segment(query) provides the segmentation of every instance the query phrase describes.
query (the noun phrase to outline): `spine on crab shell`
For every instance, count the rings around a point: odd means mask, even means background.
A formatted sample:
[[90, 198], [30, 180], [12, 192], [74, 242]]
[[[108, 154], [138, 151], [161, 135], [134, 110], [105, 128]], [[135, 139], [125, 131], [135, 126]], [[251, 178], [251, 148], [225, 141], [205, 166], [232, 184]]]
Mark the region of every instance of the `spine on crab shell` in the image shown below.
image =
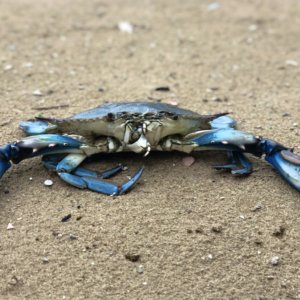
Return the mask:
[[25, 121], [20, 122], [19, 127], [19, 128], [23, 130], [27, 136], [37, 135], [49, 133], [54, 132], [56, 128], [56, 126], [49, 123], [48, 121], [44, 120], [39, 120], [37, 117], [37, 119]]

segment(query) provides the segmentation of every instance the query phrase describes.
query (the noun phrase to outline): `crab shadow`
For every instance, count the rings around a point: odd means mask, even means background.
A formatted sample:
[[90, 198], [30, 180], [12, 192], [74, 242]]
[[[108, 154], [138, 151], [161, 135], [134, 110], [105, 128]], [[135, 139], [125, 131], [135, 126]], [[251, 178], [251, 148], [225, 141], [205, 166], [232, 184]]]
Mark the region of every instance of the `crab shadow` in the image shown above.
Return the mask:
[[[214, 170], [213, 166], [217, 165], [228, 164], [228, 159], [226, 153], [218, 151], [204, 151], [206, 152], [188, 154], [180, 152], [164, 152], [154, 151], [144, 158], [142, 155], [130, 152], [109, 154], [103, 154], [95, 155], [87, 159], [84, 164], [85, 167], [95, 169], [99, 172], [99, 169], [103, 170], [111, 167], [117, 164], [121, 164], [127, 167], [129, 174], [134, 172], [137, 169], [143, 166], [145, 169], [145, 173], [143, 176], [148, 178], [152, 176], [148, 174], [167, 173], [174, 174], [171, 176], [178, 176], [178, 171], [179, 171], [181, 175], [189, 176], [193, 176], [199, 167], [199, 172], [200, 174], [200, 169], [212, 173], [212, 175], [230, 173], [227, 171], [220, 171]], [[183, 165], [183, 158], [187, 156], [192, 156], [196, 158], [196, 162], [190, 168]], [[240, 175], [242, 176], [231, 176], [237, 180], [244, 178], [246, 176]], [[175, 168], [177, 172], [173, 172]], [[190, 171], [192, 167], [193, 172]]]

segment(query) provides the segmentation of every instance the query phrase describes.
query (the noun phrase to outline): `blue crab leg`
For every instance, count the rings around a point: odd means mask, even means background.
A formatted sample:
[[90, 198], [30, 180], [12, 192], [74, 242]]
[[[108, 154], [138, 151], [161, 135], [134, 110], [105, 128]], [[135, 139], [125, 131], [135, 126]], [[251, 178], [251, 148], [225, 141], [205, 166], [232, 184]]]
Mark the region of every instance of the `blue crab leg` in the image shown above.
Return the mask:
[[6, 171], [11, 167], [11, 163], [9, 158], [10, 152], [10, 147], [10, 146], [8, 145], [0, 147], [0, 179]]
[[124, 183], [120, 186], [113, 184], [105, 182], [89, 177], [82, 177], [78, 176], [68, 173], [58, 173], [61, 179], [70, 184], [76, 187], [83, 189], [89, 189], [89, 190], [101, 193], [108, 195], [121, 195], [127, 192], [139, 179], [142, 175], [144, 169], [140, 168], [134, 175], [130, 180]]
[[[90, 147], [82, 142], [71, 137], [54, 134], [45, 134], [28, 137], [10, 144], [0, 147], [0, 175], [1, 177], [11, 165], [11, 162], [18, 163], [22, 160], [40, 155], [47, 156], [49, 160], [46, 166], [49, 168], [55, 168], [59, 176], [65, 181], [80, 188], [85, 188], [108, 195], [119, 195], [123, 194], [135, 184], [141, 176], [143, 172], [143, 168], [139, 169], [135, 175], [131, 179], [120, 186], [95, 179], [86, 175], [96, 175], [91, 171], [81, 168], [77, 173], [71, 174], [83, 161], [87, 157], [86, 150], [91, 155], [100, 152], [99, 148]], [[109, 177], [119, 172], [121, 166], [107, 171], [103, 173], [103, 177]], [[56, 161], [61, 154], [68, 154], [59, 162]]]
[[[229, 160], [231, 164], [220, 166], [214, 166], [215, 169], [220, 170], [230, 170], [232, 174], [237, 175], [244, 175], [251, 174], [252, 172], [252, 166], [251, 162], [247, 159], [243, 153], [235, 151], [228, 151], [227, 154], [229, 158]], [[215, 119], [210, 122], [211, 128], [214, 129], [218, 129], [235, 128], [236, 126], [236, 121], [229, 116], [225, 115], [227, 116], [222, 116]], [[238, 169], [237, 163], [240, 163], [243, 167], [242, 169]]]
[[217, 150], [234, 151], [238, 156], [239, 161], [244, 167], [244, 169], [239, 170], [234, 174], [246, 174], [251, 167], [250, 163], [242, 153], [250, 153], [259, 157], [265, 154], [265, 160], [271, 164], [275, 168], [285, 181], [286, 181], [297, 190], [300, 191], [300, 157], [295, 154], [289, 149], [278, 143], [271, 140], [262, 138], [251, 134], [229, 128], [215, 129], [193, 133], [190, 137], [192, 137], [192, 142], [198, 146], [193, 150]]
[[277, 170], [284, 180], [288, 182], [292, 187], [299, 191], [300, 191], [300, 157], [292, 152], [292, 151], [271, 140], [265, 139], [261, 142], [263, 150], [266, 154], [265, 159], [268, 162]]
[[11, 167], [11, 162], [16, 164], [25, 159], [41, 155], [52, 153], [52, 154], [76, 152], [81, 154], [82, 150], [79, 149], [83, 144], [79, 141], [70, 137], [52, 134], [40, 135], [25, 138], [19, 141], [14, 142], [0, 147], [0, 179], [6, 171]]
[[123, 194], [134, 185], [141, 176], [143, 172], [143, 168], [137, 171], [137, 172], [131, 179], [120, 186], [95, 179], [91, 177], [86, 177], [78, 176], [78, 174], [71, 174], [71, 172], [77, 168], [86, 157], [86, 155], [80, 154], [68, 154], [62, 161], [57, 164], [56, 170], [61, 179], [70, 184], [76, 187], [84, 189], [88, 189], [97, 192], [109, 195], [119, 195]]
[[[219, 170], [230, 170], [233, 175], [247, 175], [252, 173], [252, 165], [250, 161], [248, 159], [242, 152], [232, 151], [228, 151], [227, 153], [231, 164], [225, 165], [218, 165], [213, 167], [214, 169]], [[240, 169], [239, 169], [237, 164], [239, 163], [244, 167]]]
[[[81, 177], [90, 177], [103, 179], [107, 179], [111, 178], [119, 173], [124, 170], [124, 166], [120, 164], [110, 169], [106, 170], [102, 172], [93, 171], [85, 168], [79, 167], [78, 167], [71, 171], [72, 174]], [[52, 170], [57, 170], [58, 162], [58, 157], [55, 155], [48, 156], [50, 155], [47, 156], [43, 158], [43, 163], [46, 168]]]

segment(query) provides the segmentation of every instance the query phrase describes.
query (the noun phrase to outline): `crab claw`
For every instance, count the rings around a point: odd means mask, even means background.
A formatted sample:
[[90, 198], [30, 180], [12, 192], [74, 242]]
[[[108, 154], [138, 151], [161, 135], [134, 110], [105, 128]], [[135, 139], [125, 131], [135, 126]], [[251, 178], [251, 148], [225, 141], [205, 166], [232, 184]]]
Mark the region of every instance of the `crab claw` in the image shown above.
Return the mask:
[[10, 159], [11, 153], [11, 145], [7, 144], [9, 145], [1, 146], [0, 149], [0, 179], [6, 171], [11, 167]]
[[292, 151], [277, 143], [271, 140], [264, 139], [262, 142], [265, 154], [266, 152], [265, 160], [271, 164], [275, 168], [285, 181], [286, 181], [294, 188], [300, 192], [300, 157], [292, 152]]
[[7, 170], [11, 167], [12, 163], [16, 164], [25, 159], [33, 157], [50, 153], [67, 153], [71, 151], [76, 152], [80, 152], [79, 148], [82, 144], [82, 143], [70, 137], [51, 134], [45, 135], [38, 135], [30, 137], [27, 137], [19, 141], [13, 142], [13, 143], [0, 146], [0, 179]]

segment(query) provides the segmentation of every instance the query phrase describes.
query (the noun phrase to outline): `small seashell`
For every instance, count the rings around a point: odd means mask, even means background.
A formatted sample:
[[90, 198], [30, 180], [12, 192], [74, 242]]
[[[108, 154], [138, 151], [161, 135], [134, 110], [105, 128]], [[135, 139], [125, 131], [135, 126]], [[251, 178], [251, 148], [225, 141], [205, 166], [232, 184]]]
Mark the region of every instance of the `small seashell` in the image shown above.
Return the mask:
[[14, 227], [12, 223], [9, 223], [7, 226], [7, 230], [11, 230], [15, 228]]
[[212, 2], [214, 3], [210, 3], [207, 7], [208, 12], [209, 11], [213, 11], [219, 9], [220, 8], [220, 4], [217, 2]]
[[281, 259], [277, 256], [273, 256], [271, 259], [271, 264], [274, 265], [274, 266], [279, 264], [280, 260]]
[[48, 179], [44, 181], [44, 185], [47, 186], [52, 186], [53, 185], [53, 181], [49, 179]]
[[3, 69], [5, 71], [9, 71], [13, 69], [13, 65], [9, 64], [8, 64], [4, 66]]
[[174, 106], [178, 106], [179, 103], [175, 101], [168, 101], [167, 103]]
[[133, 29], [134, 29], [132, 24], [130, 22], [126, 21], [121, 21], [123, 22], [119, 22], [118, 25], [118, 29], [122, 32], [131, 34], [133, 33]]
[[183, 158], [182, 161], [184, 166], [189, 167], [195, 162], [195, 158], [191, 156], [187, 156]]
[[252, 32], [257, 30], [258, 28], [259, 27], [255, 24], [251, 24], [248, 28], [249, 31], [253, 31]]
[[294, 60], [287, 60], [285, 61], [286, 65], [295, 66], [295, 67], [298, 66], [298, 62]]
[[32, 95], [35, 96], [39, 97], [44, 95], [42, 93], [38, 88], [37, 90], [33, 91]]

